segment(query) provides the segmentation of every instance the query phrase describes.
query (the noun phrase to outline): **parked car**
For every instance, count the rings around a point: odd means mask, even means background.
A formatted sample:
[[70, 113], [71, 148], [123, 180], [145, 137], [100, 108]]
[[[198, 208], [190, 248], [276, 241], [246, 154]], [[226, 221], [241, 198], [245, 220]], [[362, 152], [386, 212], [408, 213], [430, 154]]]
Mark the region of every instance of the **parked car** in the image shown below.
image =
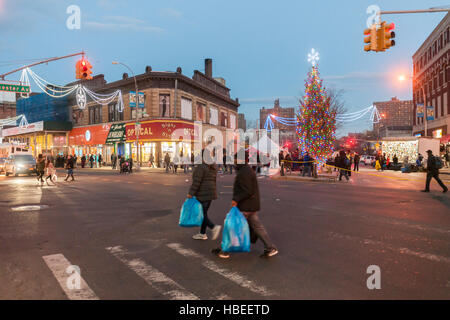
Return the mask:
[[17, 176], [20, 174], [26, 174], [30, 175], [36, 172], [36, 161], [34, 157], [30, 154], [16, 154], [14, 155], [10, 155], [7, 159], [5, 163], [4, 169], [6, 176], [12, 175]]
[[0, 157], [0, 173], [4, 172], [4, 169], [5, 163], [7, 159], [6, 157]]

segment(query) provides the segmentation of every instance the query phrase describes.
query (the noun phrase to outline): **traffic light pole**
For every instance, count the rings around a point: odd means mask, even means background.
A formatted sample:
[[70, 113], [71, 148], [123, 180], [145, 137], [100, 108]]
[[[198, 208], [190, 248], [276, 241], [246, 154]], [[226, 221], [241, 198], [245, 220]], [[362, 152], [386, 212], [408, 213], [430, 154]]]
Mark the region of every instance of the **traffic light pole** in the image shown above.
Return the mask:
[[80, 52], [74, 54], [68, 55], [61, 57], [56, 57], [45, 60], [35, 63], [28, 65], [22, 67], [9, 72], [4, 74], [1, 74], [0, 77], [1, 80], [5, 80], [5, 78], [6, 76], [17, 72], [27, 68], [41, 64], [47, 63], [49, 62], [63, 59], [79, 55], [85, 55], [85, 52]]

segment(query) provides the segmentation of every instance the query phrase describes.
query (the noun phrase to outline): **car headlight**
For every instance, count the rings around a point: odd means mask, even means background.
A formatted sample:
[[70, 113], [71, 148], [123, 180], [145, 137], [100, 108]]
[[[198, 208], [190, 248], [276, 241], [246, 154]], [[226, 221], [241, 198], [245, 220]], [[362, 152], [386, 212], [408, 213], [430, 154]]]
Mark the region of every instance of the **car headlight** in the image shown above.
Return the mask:
[[19, 168], [23, 168], [25, 166], [22, 164], [17, 164], [18, 169]]

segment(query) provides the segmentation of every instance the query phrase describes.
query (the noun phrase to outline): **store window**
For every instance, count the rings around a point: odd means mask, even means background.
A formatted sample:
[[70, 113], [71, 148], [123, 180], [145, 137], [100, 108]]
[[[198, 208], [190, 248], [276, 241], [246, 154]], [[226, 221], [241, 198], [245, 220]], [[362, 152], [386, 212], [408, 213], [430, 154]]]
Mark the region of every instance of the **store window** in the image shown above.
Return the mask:
[[206, 105], [198, 102], [196, 108], [196, 121], [201, 121], [202, 123], [206, 123]]
[[94, 124], [101, 123], [102, 121], [102, 114], [101, 116], [102, 106], [100, 105], [96, 106], [93, 106], [89, 107], [89, 124]]
[[170, 95], [168, 94], [160, 94], [159, 97], [159, 116], [162, 117], [170, 117]]
[[108, 121], [110, 122], [123, 121], [123, 112], [119, 112], [119, 107], [118, 103], [113, 103], [108, 105]]
[[181, 118], [192, 120], [192, 100], [182, 97], [181, 100]]
[[210, 124], [214, 125], [218, 125], [218, 110], [219, 109], [212, 107], [210, 109]]

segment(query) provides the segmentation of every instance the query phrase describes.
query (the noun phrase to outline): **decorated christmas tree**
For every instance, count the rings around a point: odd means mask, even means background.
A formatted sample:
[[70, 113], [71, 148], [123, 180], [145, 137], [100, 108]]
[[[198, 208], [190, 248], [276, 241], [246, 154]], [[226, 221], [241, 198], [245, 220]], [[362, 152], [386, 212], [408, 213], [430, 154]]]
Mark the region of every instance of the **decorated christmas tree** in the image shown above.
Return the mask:
[[304, 155], [307, 151], [310, 156], [320, 163], [325, 163], [328, 157], [330, 157], [333, 151], [333, 143], [335, 139], [336, 123], [336, 113], [330, 109], [330, 99], [325, 89], [322, 85], [317, 66], [313, 63], [312, 69], [308, 74], [307, 80], [305, 82], [305, 94], [300, 104], [297, 116], [297, 134], [300, 152]]

